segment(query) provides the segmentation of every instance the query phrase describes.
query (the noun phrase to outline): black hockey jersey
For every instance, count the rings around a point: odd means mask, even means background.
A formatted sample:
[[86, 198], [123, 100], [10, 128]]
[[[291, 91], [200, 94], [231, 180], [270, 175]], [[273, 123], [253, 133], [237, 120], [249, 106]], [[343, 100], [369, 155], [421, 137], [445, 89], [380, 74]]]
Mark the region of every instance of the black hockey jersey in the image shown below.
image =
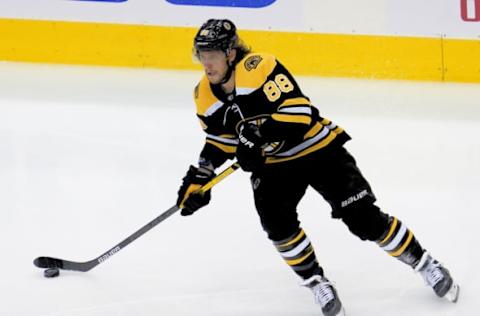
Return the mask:
[[324, 148], [333, 142], [343, 143], [350, 139], [343, 129], [337, 126], [327, 119], [321, 117], [318, 111], [311, 103], [308, 97], [303, 94], [292, 76], [284, 66], [272, 55], [266, 54], [252, 53], [245, 56], [235, 67], [235, 91], [229, 95], [225, 94], [219, 85], [211, 85], [205, 74], [194, 90], [194, 97], [197, 109], [197, 114], [203, 129], [206, 133], [206, 142], [201, 154], [201, 159], [212, 162], [215, 167], [220, 166], [226, 160], [234, 157], [238, 140], [239, 126], [245, 122], [257, 124], [261, 134], [269, 144], [264, 149], [267, 157], [266, 164], [278, 163], [293, 160]]

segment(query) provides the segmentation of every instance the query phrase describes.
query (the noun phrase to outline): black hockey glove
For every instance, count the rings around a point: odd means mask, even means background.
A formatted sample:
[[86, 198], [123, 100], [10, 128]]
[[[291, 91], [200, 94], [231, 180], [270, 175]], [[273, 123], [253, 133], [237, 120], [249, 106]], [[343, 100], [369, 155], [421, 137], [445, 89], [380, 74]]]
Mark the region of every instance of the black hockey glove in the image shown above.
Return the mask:
[[263, 166], [265, 162], [266, 158], [262, 147], [265, 143], [262, 139], [260, 134], [259, 129], [256, 125], [246, 123], [241, 126], [240, 130], [239, 139], [239, 143], [236, 151], [236, 155], [238, 162], [243, 170], [248, 172], [252, 172], [257, 170]]
[[181, 209], [181, 215], [184, 216], [192, 215], [195, 211], [208, 204], [211, 198], [211, 189], [203, 193], [194, 193], [215, 176], [214, 171], [206, 167], [201, 167], [197, 168], [193, 166], [190, 166], [188, 171], [178, 192], [178, 197], [176, 205]]

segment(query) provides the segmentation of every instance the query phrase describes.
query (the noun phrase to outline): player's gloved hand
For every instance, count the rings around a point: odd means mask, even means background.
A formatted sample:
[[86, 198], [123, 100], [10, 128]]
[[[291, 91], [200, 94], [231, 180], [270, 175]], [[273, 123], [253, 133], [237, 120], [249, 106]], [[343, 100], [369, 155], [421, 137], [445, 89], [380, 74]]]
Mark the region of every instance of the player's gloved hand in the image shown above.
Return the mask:
[[205, 184], [209, 182], [215, 175], [214, 171], [206, 167], [201, 166], [197, 168], [193, 166], [190, 166], [188, 171], [178, 192], [178, 197], [176, 205], [181, 209], [181, 215], [184, 216], [192, 215], [195, 211], [208, 204], [211, 198], [211, 190], [209, 190], [204, 193], [194, 193]]
[[262, 148], [265, 143], [262, 139], [258, 126], [253, 124], [245, 123], [240, 128], [239, 143], [237, 147], [236, 154], [237, 160], [243, 170], [248, 172], [252, 172], [257, 170], [263, 166], [266, 159], [263, 148]]

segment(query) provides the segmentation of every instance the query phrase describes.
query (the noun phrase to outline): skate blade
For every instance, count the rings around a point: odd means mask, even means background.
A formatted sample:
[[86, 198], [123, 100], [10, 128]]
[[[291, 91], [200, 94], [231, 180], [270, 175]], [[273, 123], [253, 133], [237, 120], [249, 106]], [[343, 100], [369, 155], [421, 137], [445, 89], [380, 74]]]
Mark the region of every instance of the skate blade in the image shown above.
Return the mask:
[[460, 289], [459, 285], [455, 283], [453, 283], [450, 289], [445, 295], [444, 297], [449, 301], [453, 303], [456, 303], [458, 300]]
[[337, 315], [338, 316], [346, 316], [345, 310], [342, 305], [342, 309], [340, 311]]

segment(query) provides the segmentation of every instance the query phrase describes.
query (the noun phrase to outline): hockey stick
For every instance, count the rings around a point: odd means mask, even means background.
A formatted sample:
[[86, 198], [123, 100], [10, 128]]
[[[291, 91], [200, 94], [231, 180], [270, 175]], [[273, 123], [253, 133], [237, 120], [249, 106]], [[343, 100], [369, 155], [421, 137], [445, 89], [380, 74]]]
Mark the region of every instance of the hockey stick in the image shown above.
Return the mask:
[[[86, 272], [97, 266], [99, 264], [105, 261], [138, 238], [169, 217], [178, 211], [180, 209], [175, 205], [166, 211], [135, 232], [131, 235], [98, 257], [89, 261], [83, 262], [77, 262], [60, 259], [49, 257], [39, 257], [34, 260], [34, 265], [40, 268], [54, 268], [77, 271]], [[199, 192], [204, 193], [210, 189], [236, 170], [239, 168], [239, 164], [235, 162], [198, 190]]]

